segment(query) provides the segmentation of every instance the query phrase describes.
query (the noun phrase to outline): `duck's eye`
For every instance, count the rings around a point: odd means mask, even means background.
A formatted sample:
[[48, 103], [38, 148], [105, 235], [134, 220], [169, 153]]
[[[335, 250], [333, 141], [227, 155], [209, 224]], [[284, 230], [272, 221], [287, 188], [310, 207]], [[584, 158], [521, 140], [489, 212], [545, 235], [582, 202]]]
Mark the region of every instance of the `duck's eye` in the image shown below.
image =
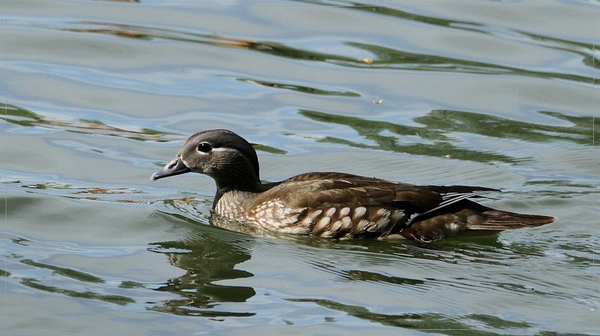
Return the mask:
[[211, 151], [212, 149], [211, 145], [210, 144], [206, 142], [203, 142], [198, 145], [197, 150], [200, 152], [207, 153]]

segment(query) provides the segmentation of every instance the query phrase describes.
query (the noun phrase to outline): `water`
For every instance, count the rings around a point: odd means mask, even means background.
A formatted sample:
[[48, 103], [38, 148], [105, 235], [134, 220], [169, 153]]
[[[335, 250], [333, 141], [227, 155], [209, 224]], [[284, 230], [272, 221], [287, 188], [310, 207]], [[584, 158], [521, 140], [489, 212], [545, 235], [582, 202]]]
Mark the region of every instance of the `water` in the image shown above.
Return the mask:
[[[598, 256], [600, 237], [598, 193], [599, 71], [600, 2], [594, 0], [549, 2], [421, 1], [355, 3], [339, 1], [139, 1], [52, 1], [4, 0], [0, 40], [0, 88], [2, 108], [0, 122], [1, 221], [2, 329], [11, 334], [189, 334], [420, 334], [467, 335], [492, 334], [599, 334], [600, 294]], [[210, 178], [187, 175], [152, 183], [149, 176], [172, 158], [184, 139], [196, 131], [228, 127], [258, 145], [263, 179], [274, 181], [311, 170], [341, 171], [422, 184], [470, 184], [504, 189], [490, 205], [507, 210], [558, 216], [554, 224], [482, 237], [465, 237], [424, 245], [402, 242], [316, 240], [305, 237], [265, 238], [215, 228], [209, 222], [214, 186]]]

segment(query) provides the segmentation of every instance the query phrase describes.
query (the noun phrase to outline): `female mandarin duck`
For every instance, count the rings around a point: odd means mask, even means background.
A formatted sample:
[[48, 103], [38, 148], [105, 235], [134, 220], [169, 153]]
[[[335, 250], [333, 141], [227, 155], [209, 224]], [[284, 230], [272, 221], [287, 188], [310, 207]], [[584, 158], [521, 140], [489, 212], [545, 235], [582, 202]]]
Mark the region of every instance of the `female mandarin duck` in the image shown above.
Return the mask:
[[492, 231], [538, 226], [553, 222], [556, 217], [521, 214], [497, 210], [481, 205], [470, 200], [498, 190], [482, 187], [462, 186], [421, 186], [350, 174], [330, 172], [316, 172], [297, 175], [281, 182], [264, 184], [260, 182], [258, 157], [254, 149], [246, 140], [229, 130], [218, 129], [195, 133], [184, 143], [176, 157], [161, 170], [152, 175], [153, 181], [166, 177], [192, 172], [208, 175], [216, 181], [217, 190], [212, 209], [217, 215], [246, 225], [279, 232], [298, 234], [308, 234], [316, 237], [345, 239], [367, 237], [390, 238], [407, 238], [422, 242], [428, 242], [469, 230]]

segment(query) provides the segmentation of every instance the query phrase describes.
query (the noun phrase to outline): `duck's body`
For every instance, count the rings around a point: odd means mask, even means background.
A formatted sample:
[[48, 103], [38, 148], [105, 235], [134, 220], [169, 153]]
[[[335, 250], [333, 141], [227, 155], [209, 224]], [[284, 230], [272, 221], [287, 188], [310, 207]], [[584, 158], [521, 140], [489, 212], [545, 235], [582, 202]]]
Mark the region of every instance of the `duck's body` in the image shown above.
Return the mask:
[[247, 225], [284, 233], [305, 234], [323, 238], [400, 237], [426, 242], [453, 235], [466, 230], [482, 230], [493, 231], [543, 225], [553, 221], [555, 217], [521, 214], [495, 210], [469, 200], [497, 190], [483, 187], [457, 186], [422, 186], [348, 174], [327, 172], [300, 174], [278, 183], [262, 184], [259, 178], [259, 166], [256, 152], [247, 141], [229, 130], [211, 130], [194, 134], [186, 141], [177, 155], [165, 168], [152, 176], [153, 180], [189, 172], [196, 172], [208, 175], [216, 179], [217, 189], [213, 209], [217, 215]]

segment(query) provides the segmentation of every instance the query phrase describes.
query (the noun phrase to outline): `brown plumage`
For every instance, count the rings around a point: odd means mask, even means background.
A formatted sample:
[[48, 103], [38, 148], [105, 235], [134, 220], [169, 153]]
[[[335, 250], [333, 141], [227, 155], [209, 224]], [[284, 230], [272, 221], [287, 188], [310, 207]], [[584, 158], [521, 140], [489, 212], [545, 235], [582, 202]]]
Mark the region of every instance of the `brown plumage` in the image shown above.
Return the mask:
[[216, 215], [246, 225], [279, 232], [311, 235], [316, 237], [344, 239], [366, 237], [391, 238], [406, 238], [424, 242], [428, 242], [469, 230], [494, 231], [536, 226], [550, 223], [556, 219], [550, 216], [528, 215], [496, 210], [474, 202], [469, 198], [477, 198], [498, 190], [482, 187], [460, 186], [421, 186], [343, 173], [325, 172], [316, 172], [297, 175], [281, 182], [262, 184], [259, 177], [259, 165], [256, 152], [248, 142], [233, 132], [226, 130], [211, 130], [194, 134], [184, 144], [175, 158], [161, 170], [152, 176], [152, 180], [190, 172], [195, 172], [209, 175], [216, 181], [217, 191], [213, 205]]

